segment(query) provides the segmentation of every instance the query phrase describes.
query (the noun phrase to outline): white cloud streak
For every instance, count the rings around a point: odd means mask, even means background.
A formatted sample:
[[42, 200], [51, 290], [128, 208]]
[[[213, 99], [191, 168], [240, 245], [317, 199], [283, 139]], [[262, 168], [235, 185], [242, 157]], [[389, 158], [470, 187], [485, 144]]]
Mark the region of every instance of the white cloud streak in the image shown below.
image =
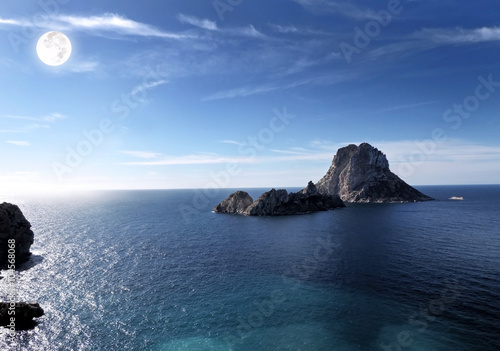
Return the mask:
[[240, 145], [244, 145], [244, 143], [238, 141], [232, 140], [220, 140], [217, 142], [221, 143], [230, 144], [239, 146]]
[[0, 18], [0, 25], [3, 24], [19, 26], [21, 26], [25, 25], [25, 22], [17, 20], [11, 19], [4, 19]]
[[30, 145], [31, 144], [27, 141], [6, 141], [6, 143], [11, 144], [16, 146], [25, 147], [29, 147]]
[[[82, 16], [66, 15], [52, 16], [45, 22], [36, 23], [36, 27], [54, 30], [77, 31], [85, 31], [93, 33], [104, 32], [110, 32], [124, 35], [133, 36], [154, 37], [168, 39], [180, 39], [193, 38], [192, 35], [168, 32], [151, 25], [135, 21], [113, 13], [104, 13], [106, 14], [95, 16]], [[0, 18], [0, 25], [7, 25], [35, 27], [35, 23], [26, 23], [26, 21], [10, 18]]]
[[273, 24], [270, 24], [270, 27], [275, 31], [281, 33], [297, 33], [299, 32], [298, 28], [292, 25], [285, 26]]
[[217, 31], [218, 29], [216, 22], [208, 20], [209, 19], [200, 19], [193, 16], [183, 15], [185, 14], [180, 14], [176, 17], [183, 23], [191, 24], [191, 25], [204, 29], [212, 31]]
[[63, 114], [59, 113], [53, 113], [40, 117], [25, 116], [11, 115], [7, 115], [1, 116], [4, 118], [22, 120], [32, 121], [39, 122], [45, 122], [52, 123], [58, 120], [65, 119], [67, 118], [67, 116]]
[[189, 24], [199, 28], [211, 31], [215, 31], [226, 35], [237, 36], [243, 36], [257, 38], [263, 38], [266, 36], [254, 28], [253, 24], [245, 27], [228, 28], [222, 29], [218, 27], [216, 22], [206, 19], [201, 19], [194, 16], [179, 14], [177, 17], [180, 22]]
[[238, 157], [228, 157], [212, 154], [194, 154], [196, 155], [176, 156], [166, 156], [154, 161], [149, 161], [131, 162], [121, 163], [122, 165], [133, 166], [161, 166], [184, 165], [218, 164], [237, 163], [243, 164], [244, 163], [254, 163], [254, 160], [252, 158]]
[[145, 159], [153, 159], [157, 158], [161, 156], [161, 153], [150, 152], [148, 151], [121, 151], [121, 153], [134, 157]]
[[424, 29], [414, 34], [414, 36], [421, 39], [438, 43], [476, 43], [492, 41], [500, 41], [500, 27], [481, 27], [483, 28], [469, 29], [458, 28], [452, 29]]
[[440, 101], [428, 101], [430, 102], [425, 102], [410, 104], [392, 106], [378, 110], [377, 110], [370, 112], [374, 114], [392, 112], [400, 110], [417, 108], [420, 107], [435, 104], [439, 102]]
[[99, 65], [99, 62], [95, 61], [87, 61], [83, 62], [79, 62], [72, 65], [70, 69], [74, 72], [76, 73], [80, 73], [91, 72], [95, 71]]
[[250, 25], [246, 27], [235, 28], [226, 30], [226, 33], [238, 36], [243, 36], [257, 38], [263, 38], [266, 36], [257, 30], [255, 28], [253, 25]]
[[351, 18], [357, 20], [377, 19], [376, 12], [370, 9], [364, 8], [360, 8], [350, 3], [345, 3], [336, 1], [322, 0], [291, 0], [301, 5], [305, 8], [313, 12], [318, 13], [336, 13], [348, 18]]
[[279, 88], [275, 86], [261, 86], [259, 87], [244, 87], [232, 89], [231, 90], [218, 92], [202, 99], [202, 101], [208, 101], [224, 99], [240, 97], [244, 97], [257, 94], [260, 94], [276, 90]]

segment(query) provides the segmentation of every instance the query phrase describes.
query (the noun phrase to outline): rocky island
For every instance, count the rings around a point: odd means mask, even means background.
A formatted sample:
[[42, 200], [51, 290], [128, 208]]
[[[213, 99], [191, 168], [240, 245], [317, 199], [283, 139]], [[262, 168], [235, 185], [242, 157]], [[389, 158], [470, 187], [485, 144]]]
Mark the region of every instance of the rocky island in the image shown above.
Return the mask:
[[376, 148], [367, 143], [363, 143], [358, 146], [353, 144], [349, 145], [338, 150], [333, 159], [332, 165], [325, 175], [316, 185], [319, 192], [323, 194], [338, 195], [343, 201], [350, 202], [379, 203], [410, 202], [428, 201], [433, 199], [407, 184], [389, 169], [389, 163], [385, 155]]
[[338, 196], [326, 195], [320, 194], [313, 183], [310, 181], [307, 187], [296, 193], [289, 193], [283, 189], [277, 190], [273, 189], [264, 193], [254, 202], [252, 198], [249, 194], [243, 191], [238, 191], [232, 194], [226, 199], [216, 206], [213, 211], [217, 213], [228, 213], [245, 215], [250, 216], [272, 216], [301, 214], [313, 212], [331, 210], [340, 207], [346, 206]]
[[[7, 327], [13, 326], [15, 330], [25, 330], [34, 328], [36, 322], [32, 319], [40, 317], [44, 315], [44, 310], [40, 307], [38, 303], [32, 303], [18, 302], [12, 305], [6, 302], [0, 302], [0, 326]], [[13, 323], [11, 320], [13, 315], [15, 319]], [[15, 310], [15, 314], [11, 313]]]
[[363, 143], [358, 146], [352, 144], [338, 150], [329, 169], [326, 174], [316, 185], [311, 182], [302, 190], [296, 193], [288, 193], [285, 189], [277, 190], [273, 189], [262, 194], [255, 202], [247, 192], [237, 191], [216, 206], [213, 211], [217, 213], [228, 213], [252, 216], [267, 216], [300, 214], [318, 211], [323, 211], [345, 206], [344, 202], [377, 203], [394, 203], [428, 201], [433, 199], [410, 186], [390, 170], [386, 155], [368, 143]]

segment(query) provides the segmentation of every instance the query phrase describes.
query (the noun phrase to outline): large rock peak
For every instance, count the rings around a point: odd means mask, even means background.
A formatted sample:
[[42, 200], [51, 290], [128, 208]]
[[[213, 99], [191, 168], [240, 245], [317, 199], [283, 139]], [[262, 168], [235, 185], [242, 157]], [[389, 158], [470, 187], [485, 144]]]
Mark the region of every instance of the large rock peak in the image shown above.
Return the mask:
[[363, 143], [358, 146], [351, 144], [338, 150], [334, 158], [331, 166], [327, 173], [316, 185], [319, 192], [323, 194], [334, 195], [338, 195], [342, 200], [350, 202], [408, 202], [433, 200], [410, 186], [389, 170], [389, 163], [385, 154], [376, 148], [367, 143]]
[[352, 159], [355, 162], [357, 162], [363, 165], [367, 165], [380, 168], [384, 170], [389, 170], [389, 163], [387, 159], [385, 154], [384, 154], [376, 148], [367, 143], [362, 143], [358, 148], [357, 152], [354, 155]]
[[357, 166], [365, 168], [370, 167], [376, 167], [385, 170], [389, 170], [389, 164], [385, 154], [384, 154], [376, 148], [367, 143], [363, 143], [358, 146], [353, 144], [347, 146], [339, 149], [334, 157], [332, 165], [333, 166], [338, 169], [343, 169], [348, 166], [352, 167]]

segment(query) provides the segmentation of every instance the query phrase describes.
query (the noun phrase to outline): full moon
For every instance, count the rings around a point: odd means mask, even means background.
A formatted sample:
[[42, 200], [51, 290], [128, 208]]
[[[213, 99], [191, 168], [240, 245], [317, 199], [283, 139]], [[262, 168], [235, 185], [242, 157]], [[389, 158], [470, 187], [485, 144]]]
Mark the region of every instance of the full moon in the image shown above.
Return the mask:
[[72, 50], [71, 43], [67, 36], [60, 32], [55, 31], [51, 31], [46, 33], [40, 37], [37, 44], [36, 49], [39, 59], [44, 63], [50, 66], [58, 66], [63, 64], [69, 59]]

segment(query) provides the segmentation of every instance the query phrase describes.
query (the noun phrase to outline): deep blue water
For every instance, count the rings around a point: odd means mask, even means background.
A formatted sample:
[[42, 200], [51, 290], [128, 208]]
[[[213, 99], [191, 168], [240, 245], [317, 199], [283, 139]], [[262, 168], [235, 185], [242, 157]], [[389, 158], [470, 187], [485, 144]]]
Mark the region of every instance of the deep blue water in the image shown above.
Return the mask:
[[[222, 190], [208, 198], [200, 191], [184, 190], [150, 191], [110, 191], [59, 197], [4, 195], [0, 200], [18, 204], [32, 224], [35, 235], [31, 261], [18, 274], [17, 292], [21, 300], [40, 302], [46, 313], [35, 330], [18, 333], [17, 342], [23, 350], [301, 350], [409, 350], [426, 350], [500, 350], [500, 186], [436, 186], [418, 188], [439, 201], [404, 204], [352, 204], [344, 209], [292, 217], [261, 218], [214, 214], [210, 209], [234, 190]], [[8, 337], [0, 335], [0, 350], [9, 349]], [[7, 291], [6, 279], [1, 279], [0, 293], [4, 299]], [[250, 189], [251, 196], [256, 196], [266, 189]], [[450, 196], [463, 196], [465, 201], [449, 201]]]

